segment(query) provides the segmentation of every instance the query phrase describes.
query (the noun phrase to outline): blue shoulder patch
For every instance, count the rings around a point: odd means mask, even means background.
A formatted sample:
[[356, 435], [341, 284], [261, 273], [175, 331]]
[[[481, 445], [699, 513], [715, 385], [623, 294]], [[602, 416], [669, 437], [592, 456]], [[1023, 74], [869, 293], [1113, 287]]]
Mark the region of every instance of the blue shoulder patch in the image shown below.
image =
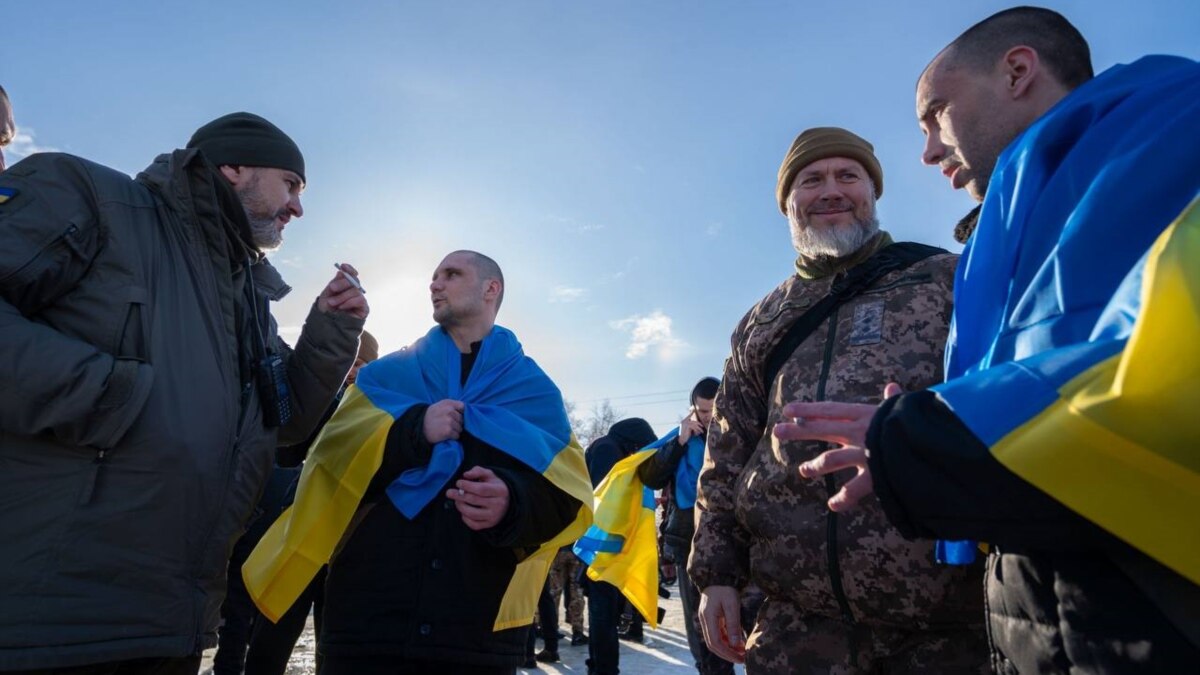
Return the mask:
[[3, 204], [18, 195], [19, 191], [15, 188], [0, 186], [0, 204]]

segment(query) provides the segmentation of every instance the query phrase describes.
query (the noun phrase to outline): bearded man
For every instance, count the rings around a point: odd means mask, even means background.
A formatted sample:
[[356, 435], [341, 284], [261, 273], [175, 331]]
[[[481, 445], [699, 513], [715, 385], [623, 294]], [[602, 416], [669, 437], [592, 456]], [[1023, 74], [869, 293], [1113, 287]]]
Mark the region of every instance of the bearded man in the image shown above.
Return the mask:
[[[836, 399], [878, 403], [887, 383], [898, 383], [906, 390], [920, 390], [941, 381], [943, 347], [952, 310], [952, 284], [957, 256], [921, 244], [895, 243], [878, 225], [875, 204], [883, 189], [882, 170], [870, 143], [843, 128], [811, 128], [796, 137], [778, 173], [778, 206], [788, 220], [798, 257], [795, 272], [747, 313], [732, 335], [732, 348], [716, 398], [696, 500], [697, 528], [687, 571], [701, 591], [701, 623], [709, 649], [727, 660], [746, 663], [747, 673], [985, 673], [987, 644], [981, 627], [980, 566], [939, 566], [932, 542], [907, 542], [891, 527], [877, 503], [842, 517], [825, 504], [840, 487], [832, 478], [821, 485], [802, 480], [797, 467], [825, 449], [817, 442], [782, 442], [770, 433], [788, 401]], [[767, 594], [747, 642], [743, 642], [739, 616], [739, 590], [752, 582]]]
[[316, 298], [294, 351], [280, 339], [268, 306], [291, 290], [265, 257], [281, 243], [284, 226], [303, 215], [304, 161], [297, 144], [274, 124], [250, 113], [233, 113], [197, 129], [186, 147], [160, 156], [135, 179], [84, 159], [59, 153], [34, 154], [0, 173], [0, 380], [0, 566], [0, 672], [196, 674], [202, 649], [214, 646], [229, 556], [264, 486], [277, 446], [302, 441], [318, 423], [353, 363], [368, 306], [360, 288], [344, 277], [356, 272], [346, 265]]

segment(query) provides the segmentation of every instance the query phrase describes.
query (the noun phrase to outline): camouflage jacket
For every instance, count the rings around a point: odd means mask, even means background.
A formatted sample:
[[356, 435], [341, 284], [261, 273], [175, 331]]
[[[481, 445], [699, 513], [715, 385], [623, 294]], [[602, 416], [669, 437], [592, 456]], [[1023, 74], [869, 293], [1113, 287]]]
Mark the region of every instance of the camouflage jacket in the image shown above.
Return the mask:
[[982, 622], [982, 567], [948, 567], [934, 562], [934, 541], [906, 541], [889, 523], [873, 494], [848, 514], [832, 514], [825, 503], [852, 474], [813, 480], [800, 478], [798, 466], [827, 447], [817, 442], [781, 442], [770, 433], [786, 402], [824, 400], [878, 404], [885, 384], [895, 380], [907, 391], [921, 390], [942, 380], [942, 356], [951, 314], [955, 255], [939, 254], [883, 276], [871, 288], [841, 306], [796, 349], [772, 383], [763, 383], [764, 360], [796, 319], [827, 294], [836, 277], [809, 280], [793, 275], [748, 312], [732, 335], [732, 356], [727, 360], [699, 481], [697, 528], [688, 572], [700, 589], [712, 585], [744, 586], [749, 580], [762, 587], [769, 597], [790, 600], [808, 614], [907, 628]]

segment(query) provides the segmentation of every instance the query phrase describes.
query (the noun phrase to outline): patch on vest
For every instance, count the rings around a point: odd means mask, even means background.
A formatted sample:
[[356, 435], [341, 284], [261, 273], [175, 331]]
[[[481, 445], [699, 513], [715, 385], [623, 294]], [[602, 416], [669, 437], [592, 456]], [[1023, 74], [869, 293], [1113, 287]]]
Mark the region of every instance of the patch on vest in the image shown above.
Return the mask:
[[882, 297], [858, 304], [854, 308], [852, 329], [848, 344], [852, 346], [875, 344], [882, 341], [882, 336], [885, 301]]

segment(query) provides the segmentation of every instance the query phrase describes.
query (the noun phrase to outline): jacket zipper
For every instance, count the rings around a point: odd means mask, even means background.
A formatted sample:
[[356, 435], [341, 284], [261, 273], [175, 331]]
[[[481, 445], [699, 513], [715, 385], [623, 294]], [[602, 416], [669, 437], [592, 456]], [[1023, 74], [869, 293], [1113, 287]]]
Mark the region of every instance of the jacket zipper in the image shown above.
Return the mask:
[[[856, 623], [844, 590], [837, 551], [837, 513], [829, 511], [827, 517], [827, 562], [832, 589], [845, 622], [852, 626]], [[825, 389], [830, 370], [835, 339], [837, 332], [838, 308], [835, 307], [828, 320], [829, 325], [823, 357], [822, 367], [818, 381], [816, 401], [825, 401]], [[832, 476], [826, 475], [825, 485], [829, 498], [834, 495], [837, 487]]]

